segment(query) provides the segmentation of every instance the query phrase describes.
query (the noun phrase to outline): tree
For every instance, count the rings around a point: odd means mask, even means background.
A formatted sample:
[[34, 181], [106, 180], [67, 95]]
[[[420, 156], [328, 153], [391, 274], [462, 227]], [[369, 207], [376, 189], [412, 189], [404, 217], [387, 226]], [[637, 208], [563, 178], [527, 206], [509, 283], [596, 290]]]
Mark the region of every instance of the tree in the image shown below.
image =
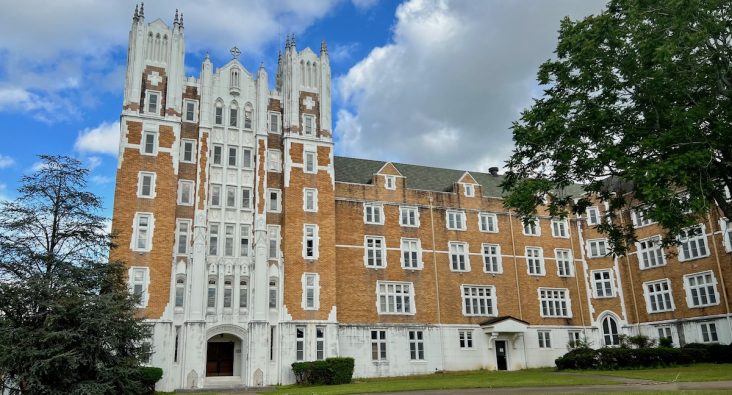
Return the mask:
[[43, 163], [41, 169], [22, 178], [18, 199], [0, 204], [0, 389], [3, 384], [21, 393], [38, 394], [99, 394], [140, 393], [144, 391], [140, 381], [139, 366], [144, 357], [143, 341], [147, 336], [147, 328], [135, 314], [135, 301], [125, 286], [125, 268], [121, 262], [107, 262], [108, 249], [113, 246], [111, 236], [105, 232], [105, 218], [99, 215], [102, 206], [99, 198], [86, 190], [87, 170], [74, 158], [55, 156], [41, 156]]
[[[503, 187], [507, 195], [505, 204], [527, 219], [543, 204], [551, 215], [565, 216], [571, 213], [583, 213], [593, 197], [609, 205], [608, 219], [597, 228], [608, 235], [615, 254], [623, 255], [636, 237], [633, 225], [620, 215], [630, 209], [644, 209], [645, 216], [665, 228], [664, 245], [676, 243], [676, 237], [683, 229], [700, 222], [716, 205], [727, 218], [732, 218], [732, 206], [726, 194], [732, 188], [732, 3], [728, 0], [673, 0], [667, 1], [611, 0], [604, 12], [575, 21], [565, 18], [561, 24], [555, 58], [540, 65], [538, 80], [544, 87], [544, 94], [512, 125], [516, 149], [508, 161]], [[587, 194], [571, 193], [575, 184], [581, 184]]]

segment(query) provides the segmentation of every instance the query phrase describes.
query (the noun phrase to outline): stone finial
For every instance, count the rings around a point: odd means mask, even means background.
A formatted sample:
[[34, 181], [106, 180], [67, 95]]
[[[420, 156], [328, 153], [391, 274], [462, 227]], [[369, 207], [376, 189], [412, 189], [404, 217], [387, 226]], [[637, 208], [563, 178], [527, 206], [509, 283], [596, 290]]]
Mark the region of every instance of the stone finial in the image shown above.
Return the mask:
[[327, 49], [327, 45], [326, 40], [322, 40], [321, 45], [321, 53], [326, 53], [326, 55], [328, 51]]
[[295, 33], [292, 33], [291, 43], [291, 47], [294, 48], [296, 47], [296, 44]]
[[282, 61], [282, 52], [278, 50], [278, 63], [279, 65]]
[[175, 13], [173, 24], [176, 25], [180, 22], [179, 21], [178, 8], [177, 10], [176, 8]]
[[230, 53], [232, 55], [232, 59], [238, 59], [241, 54], [241, 51], [237, 48], [239, 47], [233, 46], [235, 47], [231, 48]]
[[139, 17], [138, 10], [138, 5], [136, 4], [133, 16], [133, 21], [137, 21]]
[[141, 2], [139, 16], [140, 18], [144, 19], [144, 2]]
[[210, 56], [208, 50], [205, 55], [204, 62], [210, 61]]
[[285, 43], [285, 48], [288, 49], [290, 48], [290, 36], [288, 32]]
[[180, 20], [179, 22], [180, 28], [183, 28], [184, 24], [183, 19], [183, 14], [181, 11], [180, 16]]

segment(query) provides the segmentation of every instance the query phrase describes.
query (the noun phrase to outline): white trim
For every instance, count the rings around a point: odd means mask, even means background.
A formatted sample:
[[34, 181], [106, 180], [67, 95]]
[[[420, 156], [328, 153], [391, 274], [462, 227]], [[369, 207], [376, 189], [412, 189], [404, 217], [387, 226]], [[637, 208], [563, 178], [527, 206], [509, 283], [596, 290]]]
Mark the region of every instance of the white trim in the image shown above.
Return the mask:
[[[636, 255], [638, 262], [639, 266], [639, 270], [646, 270], [667, 265], [667, 261], [664, 249], [661, 244], [662, 235], [656, 235], [640, 239], [634, 243], [636, 248]], [[655, 255], [657, 250], [660, 250], [660, 262], [655, 265], [650, 265], [645, 268], [643, 254], [646, 253]], [[640, 243], [648, 243], [650, 242], [654, 242], [653, 248], [642, 248]]]
[[[303, 310], [316, 311], [320, 309], [320, 292], [319, 273], [303, 272], [301, 278], [301, 292], [302, 290], [301, 299], [301, 307]], [[314, 278], [313, 291], [313, 306], [309, 307], [307, 304], [307, 288], [308, 290], [307, 281], [308, 276]]]
[[[176, 219], [176, 225], [174, 247], [174, 255], [187, 255], [190, 251], [191, 244], [192, 224], [192, 219]], [[185, 252], [180, 252], [180, 246], [181, 224], [187, 224]]]
[[[646, 304], [646, 310], [648, 314], [660, 313], [674, 311], [676, 310], [674, 298], [672, 285], [670, 279], [666, 278], [656, 280], [644, 282], [642, 284], [643, 288], [643, 292]], [[660, 284], [663, 283], [667, 283], [668, 290], [664, 292], [658, 292], [654, 291], [654, 294], [659, 295], [665, 294], [667, 292], [669, 295], [670, 306], [663, 309], [659, 309], [655, 311], [651, 310], [650, 296], [648, 286], [654, 284]], [[663, 304], [666, 304], [665, 300]]]
[[[275, 188], [267, 188], [266, 204], [268, 212], [277, 213], [281, 213], [282, 209], [282, 190]], [[271, 202], [271, 196], [273, 193], [277, 193], [276, 207], [272, 207]]]
[[[412, 227], [416, 228], [420, 227], [420, 216], [419, 207], [415, 206], [404, 206], [400, 205], [399, 208], [399, 220], [400, 226], [405, 227]], [[403, 218], [403, 212], [409, 210], [414, 210], [415, 214], [414, 218], [416, 223], [412, 225], [404, 223], [402, 220]]]
[[[196, 123], [198, 120], [198, 101], [193, 99], [183, 99], [182, 118], [183, 118], [184, 122], [189, 122]], [[194, 105], [193, 112], [193, 119], [188, 119], [188, 115], [187, 106], [189, 103]]]
[[[378, 315], [416, 315], [415, 294], [415, 288], [413, 282], [401, 281], [389, 281], [377, 280], [375, 289], [376, 297], [376, 307]], [[383, 283], [384, 286], [393, 285], [400, 285], [403, 290], [404, 285], [409, 287], [409, 292], [406, 294], [402, 294], [402, 298], [409, 297], [409, 302], [408, 307], [409, 311], [395, 312], [382, 311], [381, 308], [380, 297], [381, 299], [380, 287]], [[396, 300], [394, 304], [394, 309], [396, 309]], [[388, 297], [387, 300], [387, 309], [389, 308], [388, 303]], [[404, 305], [403, 300], [401, 305]]]
[[[400, 263], [402, 268], [406, 270], [423, 270], [423, 264], [421, 244], [421, 240], [418, 238], [412, 238], [402, 237], [400, 240]], [[417, 266], [415, 267], [406, 267], [405, 264], [404, 255], [405, 251], [404, 246], [405, 241], [408, 242], [416, 242]]]
[[[195, 182], [191, 180], [180, 179], [178, 182], [177, 205], [192, 206], [194, 205], [194, 196]], [[189, 185], [190, 187], [188, 197], [188, 203], [183, 202], [183, 185]]]
[[[303, 173], [310, 174], [316, 174], [318, 171], [318, 162], [317, 147], [306, 143], [303, 147], [303, 163], [302, 165]], [[312, 158], [312, 170], [308, 170], [308, 158]]]
[[[555, 256], [555, 262], [557, 269], [557, 277], [575, 277], [575, 272], [573, 252], [570, 248], [554, 248]], [[568, 266], [569, 272], [566, 274], [561, 274], [559, 269], [560, 261], [558, 255], [559, 251], [568, 253], [568, 261], [569, 259]]]
[[136, 266], [130, 266], [128, 269], [128, 288], [130, 293], [134, 294], [134, 287], [136, 283], [134, 279], [134, 272], [142, 272], [143, 277], [140, 284], [142, 288], [141, 296], [142, 296], [140, 301], [135, 307], [142, 308], [146, 308], [149, 300], [150, 269], [148, 267]]
[[[471, 270], [470, 260], [469, 245], [467, 242], [461, 241], [448, 241], [448, 254], [449, 268], [451, 272], [470, 272]], [[458, 259], [461, 255], [464, 259], [465, 269], [455, 269], [453, 266], [453, 253], [452, 248], [453, 246], [457, 248], [462, 246], [464, 250], [462, 253], [457, 253]]]
[[267, 171], [269, 172], [282, 173], [282, 152], [278, 149], [267, 149]]
[[[587, 224], [590, 225], [597, 225], [601, 223], [602, 219], [600, 215], [600, 211], [598, 207], [596, 206], [591, 206], [586, 208], [586, 212], [585, 213], [587, 220]], [[596, 216], [596, 220], [590, 220], [594, 217], [590, 215], [591, 214], [589, 213], [594, 211], [596, 213], [595, 218]]]
[[[180, 163], [196, 163], [197, 155], [196, 146], [197, 141], [194, 139], [187, 139], [183, 138], [185, 139], [181, 139], [180, 158]], [[191, 144], [191, 160], [185, 160], [185, 147], [187, 144]]]
[[[561, 238], [568, 239], [570, 238], [569, 233], [569, 224], [567, 219], [553, 219], [550, 221], [550, 225], [552, 233], [552, 237], [557, 238]], [[555, 230], [555, 224], [557, 224], [561, 226], [559, 227], [563, 226], [564, 231], [565, 235], [558, 234]]]
[[[503, 274], [502, 258], [501, 249], [501, 245], [497, 243], [482, 243], [481, 246], [482, 264], [484, 273], [493, 274]], [[485, 259], [490, 256], [485, 253], [486, 247], [496, 247], [496, 253], [495, 257], [496, 259], [497, 271], [490, 271], [486, 270], [486, 264]]]
[[[498, 219], [497, 214], [493, 213], [485, 212], [478, 212], [478, 223], [480, 232], [489, 233], [499, 233]], [[494, 229], [490, 230], [489, 228], [483, 229], [483, 217], [492, 218]]]
[[[387, 256], [386, 241], [384, 236], [364, 235], [364, 242], [363, 247], [364, 251], [363, 258], [365, 268], [378, 269], [383, 269], [387, 267]], [[380, 240], [381, 260], [382, 265], [368, 265], [368, 253], [369, 249], [367, 244], [369, 239]], [[374, 262], [376, 262], [376, 254], [374, 254]], [[374, 248], [375, 253], [378, 249]]]
[[[599, 269], [590, 271], [591, 286], [593, 293], [593, 298], [598, 299], [602, 299], [613, 298], [617, 296], [617, 288], [614, 280], [614, 276], [613, 269], [610, 268], [606, 269]], [[595, 277], [595, 273], [608, 273], [608, 279], [602, 278], [599, 280], [602, 284], [609, 283], [610, 285], [610, 295], [599, 295], [597, 285], [598, 281]], [[604, 286], [603, 289], [603, 294], [604, 292]]]
[[395, 190], [396, 188], [396, 176], [392, 175], [383, 175], [384, 177], [384, 185], [385, 189], [390, 190]]
[[[137, 194], [137, 198], [152, 199], [156, 197], [156, 173], [154, 172], [139, 171], [138, 173]], [[150, 195], [142, 195], [143, 183], [143, 178], [150, 176]]]
[[[267, 132], [270, 133], [277, 134], [281, 134], [282, 130], [282, 117], [280, 113], [279, 112], [275, 112], [269, 111], [267, 114]], [[272, 115], [276, 116], [277, 127], [273, 128], [271, 123]]]
[[[586, 252], [586, 256], [589, 258], [600, 258], [607, 257], [608, 249], [608, 240], [605, 238], [596, 238], [594, 239], [587, 239], [585, 244]], [[597, 255], [592, 254], [591, 244], [597, 243]], [[600, 243], [604, 244], [605, 254], [600, 254]]]
[[[447, 209], [446, 212], [446, 218], [445, 216], [447, 230], [458, 230], [463, 231], [467, 230], [467, 221], [466, 214], [464, 210], [454, 209]], [[460, 227], [450, 227], [450, 214], [454, 215], [458, 215], [460, 219]], [[454, 225], [458, 225], [456, 220], [456, 224]]]
[[[720, 296], [717, 287], [718, 282], [714, 273], [711, 269], [706, 271], [686, 274], [683, 276], [684, 284], [684, 288], [686, 296], [686, 303], [689, 308], [702, 308], [719, 305], [720, 303]], [[692, 304], [693, 298], [691, 291], [690, 278], [693, 277], [705, 276], [706, 275], [711, 275], [712, 284], [705, 284], [704, 287], [712, 286], [713, 293], [716, 303], [710, 303], [695, 305]], [[698, 285], [694, 288], [700, 288]]]
[[[149, 156], [157, 156], [159, 149], [159, 132], [154, 130], [147, 130], [143, 129], [143, 131], [141, 135], [141, 139], [139, 147], [140, 155]], [[153, 136], [153, 152], [149, 153], [145, 151], [146, 143], [146, 136], [151, 135]]]
[[[539, 313], [542, 318], [573, 318], [572, 309], [571, 298], [570, 293], [568, 288], [537, 287], [537, 292], [539, 303]], [[558, 299], [552, 298], [546, 301], [555, 300], [564, 301], [566, 304], [567, 315], [546, 315], [542, 307], [542, 301], [541, 294], [542, 290], [547, 292], [552, 291], [550, 292], [558, 291], [563, 292], [563, 298]]]
[[[678, 259], [680, 262], [684, 262], [704, 258], [710, 256], [711, 253], [708, 242], [708, 238], [706, 232], [706, 225], [703, 223], [702, 223], [686, 228], [682, 231], [687, 231], [696, 228], [700, 228], [700, 233], [690, 238], [688, 237], [683, 238], [679, 235], [676, 239], [681, 243], [677, 246], [678, 254]], [[705, 253], [692, 257], [687, 257], [684, 251], [683, 245], [686, 241], [684, 240], [692, 240], [703, 243]]]
[[[527, 274], [530, 276], [546, 276], [545, 260], [543, 252], [543, 247], [533, 246], [525, 246], [524, 250], [525, 254], [524, 255], [527, 266]], [[531, 266], [529, 262], [529, 258], [534, 259], [538, 258], [540, 260], [539, 263], [540, 273], [531, 273]], [[538, 250], [540, 256], [536, 257], [535, 256], [529, 257], [528, 253], [529, 249]]]
[[[460, 288], [461, 298], [462, 312], [463, 316], [468, 317], [494, 317], [498, 316], [497, 297], [496, 292], [496, 288], [494, 285], [478, 284], [461, 284]], [[468, 314], [466, 307], [466, 298], [465, 291], [466, 287], [469, 288], [480, 288], [488, 290], [489, 296], [486, 298], [481, 298], [484, 299], [490, 300], [491, 306], [491, 310], [489, 314], [472, 313]], [[481, 299], [480, 297], [471, 295], [470, 296], [471, 299], [476, 298]]]
[[[149, 116], [152, 115], [152, 116], [161, 117], [160, 113], [162, 104], [162, 92], [160, 91], [150, 89], [146, 89], [145, 94], [145, 105], [143, 109], [143, 113]], [[157, 94], [155, 105], [156, 107], [156, 111], [152, 112], [149, 111], [150, 105], [150, 94]]]
[[[153, 213], [149, 212], [136, 212], [133, 218], [132, 226], [133, 230], [130, 245], [130, 250], [137, 252], [148, 252], [152, 250], [153, 238], [154, 227], [155, 223], [155, 219]], [[139, 218], [144, 216], [148, 218], [147, 231], [146, 244], [146, 248], [137, 248], [136, 243], [139, 229], [138, 224]]]
[[[540, 221], [539, 217], [533, 217], [533, 223], [531, 223], [531, 222], [527, 224], [523, 223], [523, 219], [522, 222], [522, 234], [525, 236], [536, 237], [540, 237], [542, 233], [541, 230]], [[530, 229], [534, 229], [536, 233], [527, 233], [527, 226], [529, 230]]]
[[[316, 224], [303, 224], [302, 250], [302, 258], [308, 261], [318, 260], [319, 256], [319, 244], [320, 239], [319, 234], [319, 226]], [[313, 256], [307, 256], [306, 233], [308, 228], [312, 228], [313, 230]]]
[[[364, 224], [377, 225], [384, 225], [384, 213], [383, 204], [377, 203], [363, 203], [363, 218]], [[372, 217], [375, 217], [378, 211], [378, 221], [368, 221], [367, 208], [372, 208]]]
[[[307, 188], [303, 188], [303, 212], [318, 212], [318, 189], [314, 188], [309, 188], [305, 187]], [[307, 196], [308, 192], [312, 193], [312, 197], [313, 207], [312, 209], [308, 209], [307, 204]]]

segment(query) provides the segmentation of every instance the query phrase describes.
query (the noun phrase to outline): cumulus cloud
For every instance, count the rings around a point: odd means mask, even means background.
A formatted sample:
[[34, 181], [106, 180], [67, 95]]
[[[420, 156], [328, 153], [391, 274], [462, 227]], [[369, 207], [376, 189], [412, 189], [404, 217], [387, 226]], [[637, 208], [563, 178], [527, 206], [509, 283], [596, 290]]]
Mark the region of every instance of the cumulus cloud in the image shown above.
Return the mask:
[[[120, 127], [119, 120], [115, 122], [104, 122], [93, 128], [88, 128], [81, 131], [78, 136], [74, 146], [77, 151], [84, 153], [99, 153], [117, 156], [118, 154], [120, 135]], [[90, 157], [90, 167], [92, 168], [101, 163], [98, 157], [95, 161]]]
[[[135, 1], [70, 0], [54, 2], [39, 0], [4, 2], [0, 18], [0, 111], [29, 113], [38, 120], [50, 122], [80, 117], [80, 106], [87, 108], [94, 107], [98, 102], [96, 95], [107, 92], [118, 92], [123, 85], [126, 48]], [[171, 26], [175, 9], [180, 7], [185, 16], [186, 49], [190, 52], [226, 53], [231, 46], [237, 45], [248, 56], [260, 56], [263, 47], [289, 32], [299, 33], [333, 9], [339, 0], [283, 0], [248, 2], [209, 0], [182, 3], [171, 0], [146, 3], [145, 11], [146, 23], [159, 18]]]
[[535, 75], [541, 62], [551, 57], [555, 47], [560, 20], [566, 15], [576, 18], [599, 12], [604, 6], [604, 0], [573, 0], [539, 1], [524, 0], [496, 1], [410, 0], [398, 6], [392, 40], [389, 44], [374, 49], [335, 82], [336, 98], [344, 108], [337, 113], [335, 130], [341, 154], [457, 168], [484, 170], [492, 166], [502, 166], [512, 150], [511, 122], [519, 118], [521, 110], [531, 104], [532, 95], [536, 95]]
[[0, 154], [0, 169], [11, 167], [15, 164], [15, 160], [11, 157], [6, 155]]

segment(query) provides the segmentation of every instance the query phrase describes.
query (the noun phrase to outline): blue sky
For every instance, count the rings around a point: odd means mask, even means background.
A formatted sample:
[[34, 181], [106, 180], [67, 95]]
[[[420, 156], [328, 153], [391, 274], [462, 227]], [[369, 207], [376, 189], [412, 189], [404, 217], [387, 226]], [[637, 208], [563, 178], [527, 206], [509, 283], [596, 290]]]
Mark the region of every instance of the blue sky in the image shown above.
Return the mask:
[[[170, 25], [176, 8], [185, 13], [186, 75], [198, 76], [203, 55], [209, 51], [216, 68], [230, 59], [228, 49], [237, 45], [243, 52], [240, 60], [252, 71], [263, 61], [271, 78], [285, 34], [296, 33], [298, 47], [318, 49], [323, 38], [328, 42], [333, 78], [333, 115], [337, 154], [473, 170], [485, 170], [491, 166], [501, 166], [512, 150], [510, 125], [541, 91], [534, 81], [538, 64], [552, 56], [560, 19], [567, 15], [575, 19], [602, 10], [605, 0], [407, 0], [403, 2], [382, 0], [171, 1], [149, 1], [145, 8], [146, 23], [160, 18]], [[71, 0], [49, 4], [40, 0], [15, 1], [0, 0], [0, 136], [0, 199], [14, 198], [19, 177], [32, 171], [40, 153], [76, 156], [91, 169], [90, 188], [104, 198], [109, 215], [112, 207], [116, 164], [116, 126], [121, 108], [127, 41], [135, 1]]]

